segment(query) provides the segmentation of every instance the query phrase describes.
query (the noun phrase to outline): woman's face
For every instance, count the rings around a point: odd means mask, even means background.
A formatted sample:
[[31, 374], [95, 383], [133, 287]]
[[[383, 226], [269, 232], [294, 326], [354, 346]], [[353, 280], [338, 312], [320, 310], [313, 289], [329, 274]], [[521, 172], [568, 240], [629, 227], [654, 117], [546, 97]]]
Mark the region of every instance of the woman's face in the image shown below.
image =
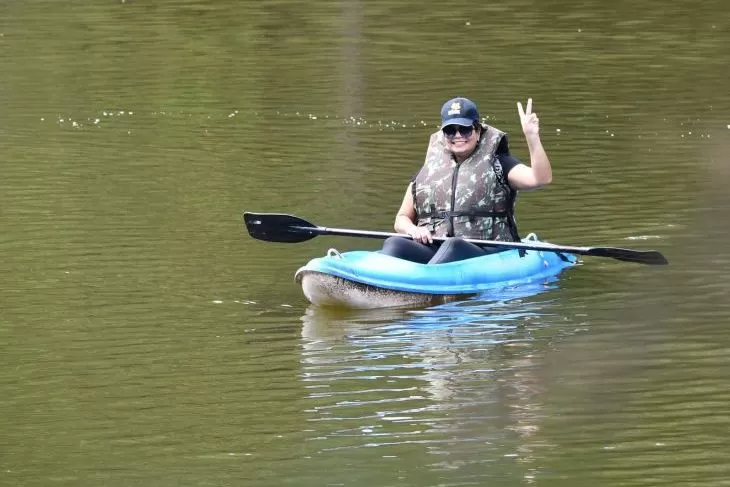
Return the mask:
[[479, 130], [473, 126], [448, 125], [442, 129], [445, 137], [447, 147], [454, 155], [457, 161], [465, 160], [475, 149], [479, 139]]

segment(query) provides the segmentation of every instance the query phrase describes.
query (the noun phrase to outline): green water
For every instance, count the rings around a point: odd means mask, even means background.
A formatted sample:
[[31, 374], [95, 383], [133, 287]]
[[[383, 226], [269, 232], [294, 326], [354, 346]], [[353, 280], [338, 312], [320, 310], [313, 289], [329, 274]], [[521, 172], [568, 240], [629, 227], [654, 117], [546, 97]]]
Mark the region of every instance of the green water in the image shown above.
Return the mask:
[[[17, 486], [266, 486], [673, 485], [730, 485], [727, 459], [728, 351], [728, 153], [730, 149], [730, 7], [724, 2], [606, 2], [417, 3], [194, 0], [67, 2], [33, 1], [0, 4], [0, 485]], [[249, 239], [240, 221], [243, 210], [292, 213], [324, 226], [389, 231], [409, 179], [420, 166], [443, 101], [458, 94], [473, 98], [490, 123], [510, 133], [513, 154], [528, 159], [515, 104], [532, 96], [555, 175], [551, 187], [519, 196], [519, 228], [556, 243], [658, 249], [672, 262], [661, 269], [590, 257], [545, 289], [529, 289], [426, 309], [333, 313], [309, 307], [292, 277], [298, 266], [332, 248], [376, 249], [378, 241], [323, 236], [294, 246]]]

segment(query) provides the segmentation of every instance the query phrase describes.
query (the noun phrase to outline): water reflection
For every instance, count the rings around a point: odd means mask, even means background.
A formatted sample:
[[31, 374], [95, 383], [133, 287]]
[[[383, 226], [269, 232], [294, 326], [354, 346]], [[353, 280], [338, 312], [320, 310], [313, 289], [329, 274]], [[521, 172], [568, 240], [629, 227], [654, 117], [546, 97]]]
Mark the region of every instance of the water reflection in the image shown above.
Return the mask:
[[524, 463], [526, 479], [535, 474], [533, 451], [541, 443], [535, 436], [540, 429], [542, 386], [538, 371], [545, 351], [561, 328], [552, 325], [566, 321], [556, 306], [556, 296], [544, 284], [504, 290], [497, 295], [484, 295], [465, 301], [448, 303], [426, 309], [345, 312], [309, 307], [302, 318], [302, 371], [308, 394], [312, 441], [319, 452], [378, 447], [384, 455], [402, 456], [415, 447], [435, 456], [430, 465], [431, 469], [465, 469], [486, 462]]

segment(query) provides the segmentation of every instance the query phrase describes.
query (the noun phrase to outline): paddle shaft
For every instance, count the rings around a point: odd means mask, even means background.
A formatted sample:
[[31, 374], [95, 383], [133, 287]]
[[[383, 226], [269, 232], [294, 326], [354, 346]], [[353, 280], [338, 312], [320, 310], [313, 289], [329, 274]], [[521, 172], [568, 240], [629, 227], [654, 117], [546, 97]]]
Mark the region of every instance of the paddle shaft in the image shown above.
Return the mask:
[[[312, 227], [292, 226], [291, 228], [301, 231], [319, 235], [329, 235], [359, 237], [378, 239], [384, 239], [392, 237], [397, 237], [411, 239], [413, 238], [409, 235], [398, 233], [374, 231], [358, 230], [323, 227]], [[543, 250], [545, 246], [555, 247], [551, 245], [541, 242], [538, 248], [527, 243], [519, 242], [511, 242], [489, 241], [465, 238], [462, 240], [478, 245], [485, 245], [504, 248], [533, 250], [538, 249]], [[577, 253], [587, 250], [589, 248], [573, 247], [550, 248], [550, 250]], [[447, 237], [442, 237], [432, 236], [433, 241], [440, 242], [447, 240]]]
[[[653, 265], [665, 265], [669, 262], [658, 252], [651, 250], [647, 251], [607, 247], [590, 247], [564, 246], [541, 242], [530, 243], [526, 242], [507, 242], [464, 238], [465, 241], [475, 244], [505, 249], [515, 249], [545, 251], [560, 253], [568, 253], [600, 257], [610, 257], [618, 260]], [[291, 226], [298, 231], [321, 235], [334, 235], [383, 239], [391, 237], [398, 237], [412, 239], [409, 235], [397, 233], [322, 227], [318, 226], [311, 227], [297, 226]], [[434, 241], [444, 241], [448, 238], [433, 236]]]
[[[391, 237], [412, 238], [406, 234], [372, 231], [321, 227], [293, 215], [269, 213], [256, 213], [244, 212], [244, 221], [251, 236], [258, 239], [268, 241], [293, 243], [306, 241], [319, 235], [330, 235], [384, 239]], [[465, 241], [481, 246], [488, 246], [503, 249], [509, 249], [532, 250], [613, 258], [618, 260], [653, 265], [665, 265], [669, 263], [662, 254], [654, 250], [639, 250], [609, 247], [591, 247], [563, 246], [550, 243], [536, 241], [510, 242], [464, 238]], [[432, 237], [435, 242], [445, 241], [447, 237]]]

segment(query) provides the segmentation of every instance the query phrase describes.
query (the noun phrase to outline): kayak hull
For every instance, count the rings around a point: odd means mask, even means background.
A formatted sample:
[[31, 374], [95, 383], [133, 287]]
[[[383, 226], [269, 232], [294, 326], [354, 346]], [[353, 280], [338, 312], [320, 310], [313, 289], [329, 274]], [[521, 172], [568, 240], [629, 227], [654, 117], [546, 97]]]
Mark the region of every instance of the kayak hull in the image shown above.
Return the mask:
[[401, 307], [431, 305], [468, 297], [473, 294], [447, 295], [420, 293], [393, 290], [365, 284], [320, 272], [305, 270], [301, 270], [296, 275], [297, 281], [301, 284], [303, 293], [312, 304], [329, 307], [341, 307], [355, 309], [369, 309], [391, 307]]
[[575, 255], [533, 250], [509, 250], [465, 260], [442, 264], [419, 264], [372, 251], [356, 251], [340, 253], [331, 248], [326, 257], [314, 258], [295, 272], [295, 280], [301, 285], [305, 297], [314, 305], [363, 309], [387, 307], [425, 305], [463, 298], [504, 287], [550, 280], [564, 269], [575, 265], [577, 260]]

